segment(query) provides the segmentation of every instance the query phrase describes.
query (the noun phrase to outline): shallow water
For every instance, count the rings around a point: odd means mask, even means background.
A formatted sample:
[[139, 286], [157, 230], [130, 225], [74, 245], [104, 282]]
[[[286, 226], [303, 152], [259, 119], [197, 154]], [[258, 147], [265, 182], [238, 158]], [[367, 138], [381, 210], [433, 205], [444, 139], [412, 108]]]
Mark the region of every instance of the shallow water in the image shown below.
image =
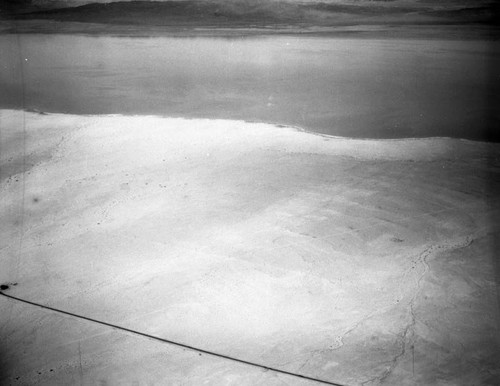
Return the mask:
[[45, 111], [84, 114], [118, 113], [127, 114], [155, 114], [172, 116], [237, 119], [272, 122], [302, 127], [315, 132], [352, 137], [389, 138], [443, 136], [477, 139], [499, 140], [494, 132], [499, 121], [497, 109], [500, 85], [492, 69], [500, 68], [500, 51], [487, 41], [362, 39], [280, 36], [230, 39], [205, 37], [195, 38], [158, 37], [151, 38], [95, 37], [72, 35], [27, 35], [0, 35], [0, 107], [36, 109]]

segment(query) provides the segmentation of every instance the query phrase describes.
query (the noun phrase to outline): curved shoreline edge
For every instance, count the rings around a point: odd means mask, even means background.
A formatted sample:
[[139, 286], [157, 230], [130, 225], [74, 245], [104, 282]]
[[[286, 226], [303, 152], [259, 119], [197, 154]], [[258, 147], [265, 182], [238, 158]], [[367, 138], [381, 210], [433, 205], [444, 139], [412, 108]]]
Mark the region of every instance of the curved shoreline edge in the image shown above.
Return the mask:
[[120, 113], [100, 114], [79, 114], [59, 112], [49, 112], [30, 109], [18, 109], [0, 108], [0, 114], [3, 112], [23, 112], [38, 115], [53, 115], [51, 116], [63, 115], [67, 116], [70, 115], [99, 118], [100, 117], [130, 117], [132, 118], [147, 117], [167, 119], [179, 119], [191, 121], [224, 121], [248, 124], [264, 124], [284, 129], [292, 129], [297, 131], [320, 136], [333, 139], [372, 141], [409, 141], [414, 140], [418, 141], [423, 140], [456, 140], [477, 143], [493, 143], [486, 141], [476, 140], [465, 138], [459, 138], [444, 136], [422, 137], [381, 138], [359, 137], [352, 137], [332, 135], [313, 131], [303, 127], [299, 126], [276, 122], [270, 122], [255, 120], [231, 119], [220, 118], [186, 117], [181, 117], [157, 114], [124, 114]]
[[110, 135], [117, 135], [123, 128], [147, 130], [148, 133], [160, 133], [157, 128], [162, 127], [169, 132], [196, 137], [196, 130], [211, 130], [211, 140], [215, 140], [217, 135], [227, 141], [229, 137], [235, 142], [272, 140], [279, 146], [288, 146], [288, 151], [350, 156], [358, 158], [413, 160], [453, 159], [460, 157], [485, 158], [500, 153], [500, 144], [492, 142], [483, 142], [460, 138], [440, 137], [382, 139], [372, 138], [358, 138], [334, 136], [310, 131], [300, 127], [275, 123], [222, 119], [169, 117], [157, 115], [128, 115], [116, 114], [94, 115], [81, 115], [8, 109], [0, 109], [0, 120], [6, 137], [13, 136], [20, 131], [21, 121], [25, 121], [29, 132], [48, 125], [68, 135], [76, 128], [105, 125]]

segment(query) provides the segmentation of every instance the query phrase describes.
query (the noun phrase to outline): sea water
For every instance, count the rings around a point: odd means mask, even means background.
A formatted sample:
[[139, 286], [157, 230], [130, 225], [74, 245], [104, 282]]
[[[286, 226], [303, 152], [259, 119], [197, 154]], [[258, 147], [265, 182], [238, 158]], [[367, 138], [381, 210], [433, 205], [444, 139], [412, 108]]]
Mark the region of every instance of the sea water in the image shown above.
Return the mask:
[[72, 35], [22, 34], [24, 35], [0, 35], [0, 108], [21, 108], [81, 114], [149, 114], [178, 117], [217, 118], [267, 122], [295, 126], [323, 134], [358, 138], [453, 137], [497, 141], [499, 80], [500, 52], [493, 42], [479, 41], [399, 39], [372, 39], [306, 36], [273, 36], [222, 38], [208, 37], [156, 37], [144, 38]]

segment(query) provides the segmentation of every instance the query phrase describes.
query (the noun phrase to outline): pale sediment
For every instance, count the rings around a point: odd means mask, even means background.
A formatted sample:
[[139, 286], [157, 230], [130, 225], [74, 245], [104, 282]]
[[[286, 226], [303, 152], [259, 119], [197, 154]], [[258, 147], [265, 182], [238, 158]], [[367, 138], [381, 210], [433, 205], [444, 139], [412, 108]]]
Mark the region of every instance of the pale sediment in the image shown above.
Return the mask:
[[[109, 116], [43, 115], [3, 109], [0, 113], [1, 137], [1, 218], [0, 283], [18, 283], [7, 291], [15, 296], [205, 349], [293, 372], [350, 385], [379, 383], [399, 385], [494, 384], [499, 378], [498, 313], [494, 256], [498, 222], [499, 145], [444, 138], [396, 140], [359, 140], [325, 137], [273, 125], [219, 120], [191, 120], [142, 116]], [[306, 381], [186, 351], [1, 299], [1, 380], [10, 383], [40, 384], [127, 382], [170, 384], [310, 384]]]

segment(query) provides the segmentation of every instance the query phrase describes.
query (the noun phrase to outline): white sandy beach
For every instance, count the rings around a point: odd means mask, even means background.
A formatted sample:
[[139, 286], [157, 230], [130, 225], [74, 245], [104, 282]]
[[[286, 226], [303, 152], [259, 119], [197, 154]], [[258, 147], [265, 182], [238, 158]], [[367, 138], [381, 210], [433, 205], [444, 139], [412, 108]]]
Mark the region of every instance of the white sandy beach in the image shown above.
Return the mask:
[[[291, 372], [347, 385], [496, 385], [500, 380], [498, 277], [498, 237], [500, 145], [446, 138], [391, 140], [365, 140], [328, 137], [263, 123], [223, 120], [166, 118], [151, 116], [89, 116], [27, 113], [15, 110], [0, 110], [1, 143], [0, 284], [9, 285], [6, 294], [182, 343]], [[0, 384], [63, 384], [302, 385], [315, 383], [165, 344], [0, 297]]]

